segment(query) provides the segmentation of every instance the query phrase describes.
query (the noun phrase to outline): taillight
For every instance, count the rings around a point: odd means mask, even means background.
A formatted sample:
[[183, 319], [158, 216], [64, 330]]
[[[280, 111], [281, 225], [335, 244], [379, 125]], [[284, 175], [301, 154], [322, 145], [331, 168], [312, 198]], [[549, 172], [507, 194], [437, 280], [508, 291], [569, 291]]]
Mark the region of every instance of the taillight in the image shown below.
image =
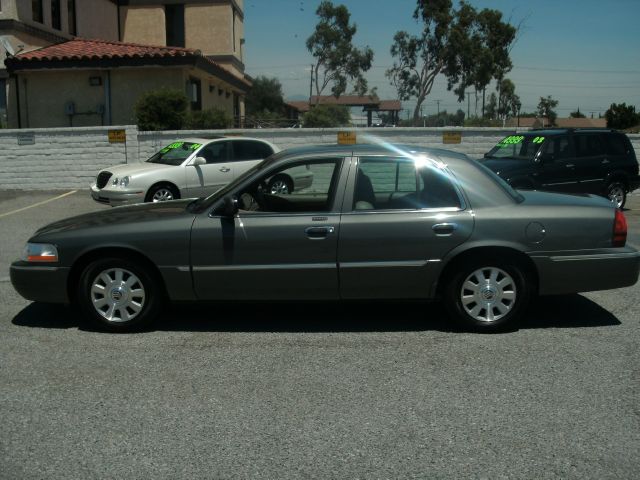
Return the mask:
[[626, 242], [627, 234], [627, 224], [626, 219], [624, 215], [620, 209], [616, 209], [615, 213], [613, 233], [612, 246], [615, 247], [621, 247], [625, 246]]

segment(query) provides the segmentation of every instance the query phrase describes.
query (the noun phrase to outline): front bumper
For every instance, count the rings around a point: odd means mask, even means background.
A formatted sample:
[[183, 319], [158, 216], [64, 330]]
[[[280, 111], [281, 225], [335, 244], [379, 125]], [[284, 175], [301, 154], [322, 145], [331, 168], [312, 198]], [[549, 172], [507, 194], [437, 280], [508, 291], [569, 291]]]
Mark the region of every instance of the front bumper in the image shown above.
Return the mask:
[[10, 268], [10, 279], [13, 286], [18, 293], [27, 300], [50, 303], [69, 303], [69, 298], [67, 285], [70, 268], [64, 267], [37, 265], [21, 261], [15, 261]]
[[90, 188], [92, 198], [97, 202], [114, 206], [129, 204], [141, 203], [144, 202], [145, 191], [109, 190], [108, 188], [98, 189], [94, 183]]
[[640, 273], [640, 252], [629, 246], [621, 248], [612, 248], [605, 251], [559, 254], [547, 256], [532, 254], [531, 257], [537, 267], [539, 279], [539, 291], [541, 295], [574, 293], [622, 288], [634, 285], [638, 280]]

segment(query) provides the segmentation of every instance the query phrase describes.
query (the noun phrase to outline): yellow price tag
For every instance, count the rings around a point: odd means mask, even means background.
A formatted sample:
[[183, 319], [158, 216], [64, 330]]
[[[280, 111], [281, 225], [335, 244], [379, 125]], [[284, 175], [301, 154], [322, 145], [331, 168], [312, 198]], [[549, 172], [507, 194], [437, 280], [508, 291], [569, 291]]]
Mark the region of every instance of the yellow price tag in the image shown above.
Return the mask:
[[356, 144], [356, 132], [352, 132], [344, 131], [342, 132], [338, 132], [337, 135], [337, 143], [341, 145], [351, 145]]
[[126, 131], [124, 130], [108, 130], [108, 135], [109, 143], [125, 143], [126, 141]]

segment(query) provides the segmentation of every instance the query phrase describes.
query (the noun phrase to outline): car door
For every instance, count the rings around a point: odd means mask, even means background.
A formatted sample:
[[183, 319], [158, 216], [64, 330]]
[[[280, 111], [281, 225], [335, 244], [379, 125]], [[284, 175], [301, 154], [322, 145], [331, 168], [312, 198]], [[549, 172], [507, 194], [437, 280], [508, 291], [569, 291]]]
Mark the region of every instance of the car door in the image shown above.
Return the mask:
[[264, 142], [258, 140], [238, 139], [231, 140], [232, 150], [231, 157], [234, 167], [234, 175], [238, 176], [248, 170], [256, 164], [265, 159], [274, 153], [270, 145]]
[[315, 172], [313, 190], [285, 195], [274, 195], [259, 193], [264, 181], [275, 174], [285, 173], [295, 166], [268, 169], [259, 178], [233, 192], [232, 196], [239, 200], [241, 209], [232, 217], [222, 215], [215, 208], [211, 213], [198, 216], [193, 224], [191, 253], [194, 288], [198, 298], [207, 300], [236, 299], [338, 299], [337, 245], [340, 228], [340, 215], [338, 206], [341, 202], [343, 188], [336, 187], [340, 181], [342, 158], [306, 159], [296, 166], [308, 166]]
[[430, 287], [436, 279], [438, 264], [448, 252], [466, 240], [473, 230], [473, 215], [449, 173], [436, 167], [418, 165], [411, 159], [387, 157], [371, 157], [354, 160], [350, 172], [343, 208], [338, 251], [341, 297], [347, 299], [386, 298], [427, 298], [430, 294]]
[[539, 153], [533, 173], [533, 177], [539, 189], [543, 190], [565, 192], [574, 192], [578, 190], [578, 181], [576, 175], [576, 170], [575, 159], [570, 141], [568, 135], [557, 135], [549, 137], [536, 137], [543, 140], [543, 144]]
[[202, 165], [194, 165], [193, 160], [185, 167], [186, 181], [189, 191], [189, 196], [199, 197], [209, 195], [233, 180], [234, 171], [233, 164], [230, 160], [230, 144], [229, 140], [222, 140], [209, 143], [197, 152], [197, 156], [205, 158], [207, 163]]
[[602, 134], [593, 132], [586, 133], [577, 133], [573, 136], [576, 149], [575, 165], [578, 182], [578, 187], [577, 191], [588, 193], [601, 193], [603, 189], [603, 181], [606, 176], [607, 167], [610, 161], [607, 157], [605, 137]]

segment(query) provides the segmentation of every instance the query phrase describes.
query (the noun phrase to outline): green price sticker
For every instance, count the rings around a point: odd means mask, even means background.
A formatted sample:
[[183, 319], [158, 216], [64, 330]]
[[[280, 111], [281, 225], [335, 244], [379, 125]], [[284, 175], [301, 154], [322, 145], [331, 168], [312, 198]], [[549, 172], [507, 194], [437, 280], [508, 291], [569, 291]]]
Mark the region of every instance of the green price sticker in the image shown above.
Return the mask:
[[538, 144], [540, 144], [544, 142], [545, 138], [546, 137], [535, 137], [532, 142]]
[[505, 138], [499, 142], [497, 146], [500, 147], [506, 147], [506, 146], [519, 144], [523, 141], [525, 137], [523, 136], [513, 135]]
[[190, 149], [192, 150], [196, 150], [202, 146], [202, 144], [194, 143], [195, 144], [191, 145]]

